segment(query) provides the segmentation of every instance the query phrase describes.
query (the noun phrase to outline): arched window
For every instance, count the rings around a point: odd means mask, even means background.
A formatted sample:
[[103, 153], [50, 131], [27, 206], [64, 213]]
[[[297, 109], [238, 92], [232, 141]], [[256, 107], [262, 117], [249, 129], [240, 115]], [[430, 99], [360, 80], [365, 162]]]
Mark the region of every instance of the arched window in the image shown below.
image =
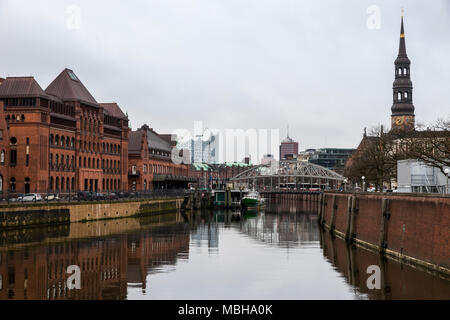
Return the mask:
[[144, 191], [147, 191], [147, 182], [148, 181], [144, 180]]
[[397, 96], [397, 100], [400, 101], [401, 101], [402, 97], [402, 93], [400, 92], [398, 92]]
[[70, 147], [73, 148], [74, 148], [75, 141], [73, 137], [71, 140], [71, 142]]
[[70, 146], [70, 139], [68, 136], [66, 139], [66, 147], [69, 148]]
[[87, 162], [87, 160], [85, 156], [83, 162], [83, 167], [86, 168]]
[[61, 179], [61, 191], [64, 192], [65, 188], [64, 190], [65, 186], [65, 179], [63, 176]]
[[398, 75], [402, 75], [402, 68], [398, 68]]
[[49, 187], [52, 192], [54, 189], [54, 178], [52, 177], [50, 177], [50, 183]]
[[404, 92], [404, 98], [407, 99], [408, 97], [408, 92]]
[[52, 133], [50, 136], [50, 145], [53, 145], [54, 143], [54, 136]]
[[26, 177], [24, 182], [25, 188], [25, 193], [30, 193], [31, 191], [31, 182], [30, 178], [27, 177], [27, 179]]
[[10, 180], [10, 190], [11, 192], [15, 192], [16, 190], [16, 180], [13, 176]]
[[5, 150], [2, 150], [0, 154], [0, 164], [3, 165], [5, 164]]
[[403, 74], [406, 75], [407, 75], [407, 68], [404, 68], [403, 70]]
[[55, 143], [58, 147], [59, 143], [59, 135], [56, 135], [55, 139]]
[[72, 185], [71, 188], [73, 190], [75, 190], [75, 178], [72, 178], [71, 185]]
[[65, 138], [63, 135], [61, 138], [61, 144], [60, 144], [63, 148], [65, 143]]
[[97, 169], [100, 169], [100, 161], [101, 160], [97, 159]]
[[[0, 175], [0, 192], [3, 192], [3, 177], [4, 176]], [[1, 290], [1, 286], [0, 284], [0, 288]]]
[[88, 168], [91, 168], [91, 158], [89, 158], [88, 161]]
[[68, 177], [66, 180], [66, 191], [70, 191], [70, 180]]
[[59, 177], [56, 177], [55, 182], [55, 191], [59, 191], [60, 190], [59, 185]]

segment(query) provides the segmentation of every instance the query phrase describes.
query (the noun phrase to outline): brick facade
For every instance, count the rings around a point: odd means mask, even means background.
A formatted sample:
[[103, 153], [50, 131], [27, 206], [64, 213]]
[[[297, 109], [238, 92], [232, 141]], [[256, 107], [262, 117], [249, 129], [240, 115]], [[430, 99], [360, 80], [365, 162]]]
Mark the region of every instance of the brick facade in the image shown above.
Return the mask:
[[170, 189], [183, 189], [188, 187], [189, 183], [193, 182], [189, 165], [183, 164], [177, 164], [173, 162], [171, 157], [173, 145], [166, 140], [163, 136], [159, 135], [152, 129], [145, 125], [138, 130], [130, 133], [130, 146], [128, 158], [128, 172], [129, 190], [141, 192], [144, 191]]
[[0, 165], [1, 183], [0, 192], [5, 198], [6, 194], [36, 192], [44, 194], [48, 192], [67, 193], [82, 190], [99, 191], [97, 192], [127, 190], [128, 135], [129, 131], [127, 118], [116, 104], [98, 104], [71, 69], [65, 69], [44, 91], [33, 77], [9, 77], [0, 84], [0, 102], [3, 106], [1, 109], [0, 126], [2, 133], [1, 150], [5, 152], [5, 161]]

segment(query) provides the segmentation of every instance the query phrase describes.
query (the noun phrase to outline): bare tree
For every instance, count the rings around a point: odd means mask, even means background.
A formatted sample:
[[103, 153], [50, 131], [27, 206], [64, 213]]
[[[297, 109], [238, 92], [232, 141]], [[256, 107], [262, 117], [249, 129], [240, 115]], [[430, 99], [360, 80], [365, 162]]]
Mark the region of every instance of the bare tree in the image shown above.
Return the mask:
[[395, 136], [396, 142], [397, 152], [400, 157], [406, 159], [416, 159], [426, 164], [440, 169], [441, 172], [445, 174], [444, 171], [446, 167], [450, 167], [450, 121], [441, 119], [426, 128], [423, 124], [418, 126], [415, 131], [407, 132], [396, 132], [392, 134]]
[[385, 133], [382, 125], [371, 129], [368, 135], [365, 135], [359, 147], [347, 163], [344, 175], [349, 178], [354, 182], [361, 181], [361, 177], [365, 176], [367, 183], [371, 183], [375, 184], [377, 190], [382, 190], [385, 183], [390, 184], [392, 178], [396, 176], [396, 172], [398, 156], [394, 149], [395, 141], [393, 137], [390, 133]]

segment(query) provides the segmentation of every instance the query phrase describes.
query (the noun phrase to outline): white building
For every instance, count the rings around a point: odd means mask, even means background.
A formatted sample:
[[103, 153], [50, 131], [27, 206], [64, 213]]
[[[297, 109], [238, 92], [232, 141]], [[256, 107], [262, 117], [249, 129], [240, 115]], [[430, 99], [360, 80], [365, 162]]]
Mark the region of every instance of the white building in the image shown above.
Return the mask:
[[417, 160], [403, 160], [397, 162], [397, 168], [398, 192], [408, 192], [431, 193], [446, 193], [446, 190], [448, 182], [448, 176], [444, 175], [439, 168], [429, 166]]
[[184, 139], [178, 143], [178, 149], [189, 150], [191, 157], [191, 163], [198, 163], [215, 164], [219, 163], [219, 140], [219, 133], [213, 133], [207, 129], [203, 135], [198, 135], [193, 138], [189, 138], [189, 140]]

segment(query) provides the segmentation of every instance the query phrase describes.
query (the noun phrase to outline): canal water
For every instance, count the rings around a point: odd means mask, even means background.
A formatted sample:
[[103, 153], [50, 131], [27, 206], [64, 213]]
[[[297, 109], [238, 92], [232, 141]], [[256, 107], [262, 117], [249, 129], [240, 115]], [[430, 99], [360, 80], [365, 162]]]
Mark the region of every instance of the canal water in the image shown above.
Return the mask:
[[[46, 300], [63, 299], [182, 299], [238, 299], [286, 300], [299, 299], [450, 299], [450, 281], [389, 260], [380, 259], [378, 255], [359, 248], [350, 247], [342, 240], [333, 238], [319, 229], [316, 214], [293, 207], [271, 204], [264, 212], [253, 214], [219, 211], [184, 214], [176, 213], [144, 218], [116, 220], [4, 232], [0, 232], [0, 300], [42, 299]], [[67, 283], [69, 266], [79, 266], [81, 290], [69, 290]], [[376, 265], [381, 271], [380, 289], [369, 289], [367, 267]]]

